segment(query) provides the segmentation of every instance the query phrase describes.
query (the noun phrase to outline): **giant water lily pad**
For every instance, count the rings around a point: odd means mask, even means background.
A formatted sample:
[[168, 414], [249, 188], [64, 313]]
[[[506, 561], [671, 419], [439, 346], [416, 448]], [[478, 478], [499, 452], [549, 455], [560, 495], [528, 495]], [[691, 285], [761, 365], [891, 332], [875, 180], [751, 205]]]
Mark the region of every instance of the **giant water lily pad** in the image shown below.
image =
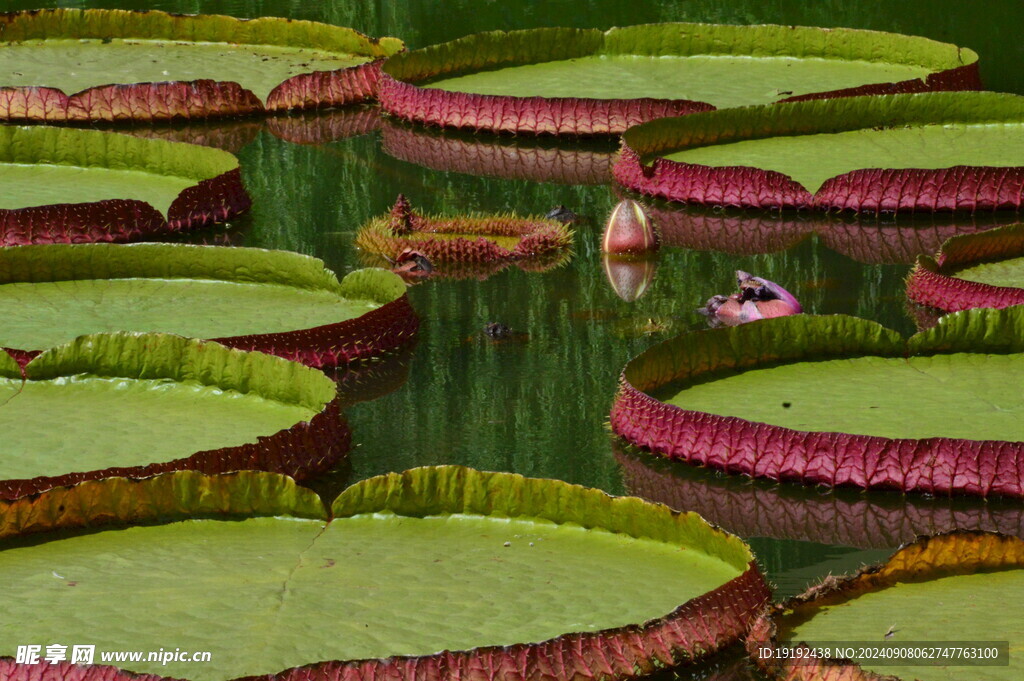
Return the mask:
[[[866, 567], [854, 575], [838, 579], [831, 577], [757, 620], [746, 643], [749, 652], [770, 677], [799, 681], [825, 681], [833, 678], [854, 681], [898, 681], [897, 677], [927, 681], [1019, 679], [1024, 668], [1018, 653], [1024, 644], [1024, 632], [1018, 619], [992, 617], [1009, 603], [1019, 602], [1024, 590], [1024, 539], [996, 534], [961, 532], [923, 538], [898, 550], [884, 565]], [[888, 646], [891, 652], [871, 658], [829, 661], [811, 658], [798, 662], [781, 655], [778, 647], [828, 641], [845, 648], [844, 642], [861, 642], [872, 648]], [[958, 651], [941, 649], [950, 641], [972, 642], [970, 646], [990, 651], [970, 658], [957, 658]], [[914, 647], [939, 648], [934, 658], [912, 652]]]
[[153, 140], [97, 131], [62, 128], [0, 126], [0, 245], [65, 242], [125, 241], [151, 234], [182, 231], [226, 220], [248, 209], [251, 201], [242, 185], [237, 158], [227, 152], [192, 145]]
[[395, 55], [384, 64], [379, 97], [384, 109], [395, 116], [420, 123], [487, 131], [590, 135], [620, 133], [632, 125], [655, 118], [796, 98], [954, 89], [978, 89], [977, 55], [969, 50], [916, 37], [869, 31], [782, 26], [743, 26], [679, 23], [667, 23], [615, 28], [605, 32], [594, 29], [544, 28], [507, 32], [495, 31], [471, 35], [455, 41]]
[[953, 237], [943, 244], [936, 257], [922, 256], [907, 281], [907, 296], [915, 303], [948, 312], [980, 307], [1000, 308], [1024, 304], [1024, 224], [1017, 224], [980, 233]]
[[846, 316], [816, 317], [805, 315], [683, 335], [647, 350], [625, 366], [612, 415], [612, 429], [633, 443], [666, 456], [750, 476], [815, 484], [952, 494], [1024, 496], [1024, 404], [1017, 380], [1024, 367], [1024, 308], [1001, 310], [972, 310], [949, 317], [940, 326], [907, 339], [872, 322]]
[[55, 122], [140, 120], [217, 117], [300, 108], [323, 108], [356, 102], [374, 96], [379, 75], [377, 61], [400, 50], [404, 45], [395, 38], [372, 39], [351, 29], [313, 22], [276, 18], [246, 20], [217, 15], [181, 15], [147, 11], [51, 9], [0, 15], [0, 119]]
[[85, 335], [68, 344], [47, 350], [26, 365], [22, 374], [13, 358], [0, 352], [0, 429], [4, 434], [0, 460], [0, 498], [14, 498], [76, 481], [118, 475], [143, 476], [170, 470], [193, 469], [212, 473], [251, 468], [283, 472], [303, 478], [330, 468], [348, 451], [349, 432], [340, 418], [334, 383], [319, 372], [286, 360], [165, 334], [118, 334]]
[[407, 299], [403, 282], [387, 270], [360, 270], [348, 274], [342, 282], [317, 259], [289, 252], [179, 244], [53, 244], [0, 249], [0, 315], [8, 320], [0, 330], [0, 346], [31, 352], [64, 342], [83, 334], [121, 330], [168, 332], [196, 338], [213, 339], [232, 347], [269, 352], [314, 366], [331, 366], [377, 355], [408, 343], [414, 336], [419, 322]]
[[[16, 627], [0, 627], [0, 654], [9, 655], [26, 640], [90, 640], [99, 651], [129, 646], [148, 649], [166, 638], [166, 622], [187, 606], [194, 615], [174, 645], [212, 651], [212, 661], [201, 664], [123, 664], [127, 670], [206, 681], [280, 672], [282, 680], [322, 674], [338, 678], [463, 679], [482, 667], [503, 670], [502, 676], [542, 679], [630, 677], [707, 654], [736, 639], [769, 597], [749, 549], [737, 538], [713, 528], [697, 516], [560, 482], [453, 467], [425, 468], [369, 479], [343, 491], [327, 512], [313, 495], [272, 476], [248, 473], [212, 478], [182, 473], [131, 483], [115, 479], [82, 485], [11, 504], [0, 511], [0, 529], [10, 540], [28, 531], [36, 532], [31, 546], [7, 545], [0, 553], [5, 611]], [[49, 531], [83, 524], [92, 532], [68, 537]], [[147, 526], [102, 532], [111, 520]], [[111, 670], [79, 669], [83, 681]], [[210, 515], [231, 514], [232, 523]]]
[[744, 537], [762, 537], [868, 549], [893, 548], [922, 536], [961, 529], [995, 531], [1024, 538], [1024, 508], [1015, 500], [980, 499], [965, 497], [931, 497], [849, 489], [823, 490], [723, 474], [717, 471], [668, 460], [639, 451], [615, 439], [612, 450], [622, 470], [627, 493], [680, 510], [694, 510], [710, 522]]
[[1022, 208], [1024, 199], [1024, 96], [977, 92], [934, 92], [808, 101], [713, 112], [653, 121], [633, 128], [623, 135], [623, 152], [612, 170], [618, 182], [634, 191], [675, 201], [754, 208], [804, 208], [880, 212], [903, 211], [985, 211]]

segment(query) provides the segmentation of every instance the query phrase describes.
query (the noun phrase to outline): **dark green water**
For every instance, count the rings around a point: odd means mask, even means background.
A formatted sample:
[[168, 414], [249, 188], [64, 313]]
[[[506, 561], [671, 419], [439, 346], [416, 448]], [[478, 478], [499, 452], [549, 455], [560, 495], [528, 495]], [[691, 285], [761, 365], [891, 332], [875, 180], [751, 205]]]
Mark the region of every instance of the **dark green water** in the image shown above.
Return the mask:
[[[710, 239], [677, 231], [659, 256], [654, 282], [641, 299], [629, 304], [617, 298], [602, 270], [599, 243], [603, 221], [618, 199], [611, 186], [549, 183], [448, 172], [396, 159], [384, 151], [381, 130], [312, 147], [285, 142], [256, 122], [181, 130], [180, 140], [233, 136], [254, 210], [231, 227], [232, 243], [293, 250], [318, 256], [341, 274], [363, 263], [352, 244], [356, 229], [373, 215], [386, 211], [400, 191], [425, 211], [449, 213], [511, 211], [540, 214], [561, 203], [590, 220], [577, 228], [575, 255], [570, 265], [545, 273], [528, 273], [511, 267], [484, 281], [433, 280], [409, 289], [423, 322], [420, 341], [411, 357], [378, 366], [374, 371], [403, 384], [392, 392], [348, 411], [356, 443], [350, 480], [420, 465], [450, 463], [561, 479], [620, 493], [633, 491], [703, 513], [710, 519], [749, 538], [780, 595], [791, 595], [827, 573], [838, 574], [886, 557], [892, 548], [918, 533], [961, 526], [1024, 533], [1019, 509], [1010, 505], [911, 500], [895, 494], [829, 493], [737, 481], [614, 451], [606, 424], [618, 374], [628, 359], [657, 341], [704, 324], [694, 310], [712, 294], [729, 291], [736, 268], [778, 281], [796, 294], [810, 313], [853, 313], [910, 334], [914, 326], [905, 309], [902, 282], [915, 252], [934, 250], [945, 233], [979, 228], [969, 222], [941, 228], [915, 223], [881, 232], [872, 224], [830, 224], [828, 236], [809, 235], [813, 227], [790, 219], [733, 216], [727, 236]], [[1024, 20], [1024, 3], [1014, 0], [974, 3], [958, 1], [856, 2], [829, 0], [685, 0], [645, 3], [611, 0], [534, 2], [447, 0], [312, 2], [301, 0], [127, 0], [119, 2], [61, 2], [58, 6], [144, 8], [250, 16], [279, 15], [348, 25], [373, 35], [396, 35], [413, 48], [486, 29], [561, 25], [602, 27], [668, 20], [844, 26], [912, 33], [968, 46], [981, 53], [983, 79], [991, 89], [1024, 93], [1024, 49], [1017, 33]], [[615, 145], [564, 145], [566, 152], [587, 150], [579, 165], [597, 178]], [[482, 327], [495, 320], [529, 336], [526, 340], [496, 344], [483, 336]], [[400, 154], [412, 154], [440, 143], [435, 136], [413, 130], [417, 143], [401, 142]], [[727, 666], [698, 673], [727, 679], [746, 672]], [[520, 158], [555, 156], [547, 142], [542, 153], [524, 142]], [[34, 3], [12, 0], [3, 9], [30, 9]], [[504, 151], [517, 149], [515, 140], [502, 140]], [[343, 475], [324, 485], [336, 489]], [[481, 153], [496, 151], [493, 139]]]

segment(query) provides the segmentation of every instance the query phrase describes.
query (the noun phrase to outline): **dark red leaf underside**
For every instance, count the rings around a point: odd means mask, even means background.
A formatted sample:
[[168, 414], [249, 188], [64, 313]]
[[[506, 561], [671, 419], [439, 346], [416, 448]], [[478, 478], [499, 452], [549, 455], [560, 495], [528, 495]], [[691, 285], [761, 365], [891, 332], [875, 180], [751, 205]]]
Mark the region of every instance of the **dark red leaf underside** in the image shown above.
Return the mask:
[[1024, 304], [1024, 288], [994, 286], [978, 282], [964, 280], [918, 266], [912, 272], [907, 281], [907, 296], [912, 302], [948, 312], [953, 312], [980, 307], [984, 307], [1000, 309], [1011, 306]]
[[84, 666], [62, 662], [52, 664], [40, 659], [39, 663], [30, 665], [17, 663], [10, 657], [0, 658], [0, 679], [7, 681], [176, 681], [175, 679], [153, 675], [142, 675], [124, 671], [115, 667], [99, 665]]
[[274, 88], [268, 96], [265, 108], [269, 111], [277, 111], [297, 109], [318, 109], [335, 107], [362, 102], [375, 97], [380, 76], [380, 65], [384, 60], [377, 60], [349, 68], [330, 71], [319, 71], [295, 76], [286, 80]]
[[613, 175], [620, 184], [639, 193], [673, 201], [744, 208], [796, 209], [809, 208], [820, 210], [866, 212], [968, 212], [1018, 209], [1024, 206], [1024, 167], [1005, 168], [960, 166], [943, 169], [867, 169], [855, 170], [827, 180], [814, 196], [784, 173], [749, 167], [715, 167], [677, 162], [662, 158], [655, 159], [650, 166], [643, 166], [639, 154], [624, 144], [619, 159], [613, 167]]
[[223, 473], [241, 470], [259, 470], [281, 473], [302, 480], [327, 471], [336, 466], [349, 452], [352, 435], [340, 412], [339, 403], [336, 398], [308, 422], [302, 422], [272, 435], [259, 437], [255, 443], [198, 452], [186, 458], [140, 466], [120, 467], [28, 479], [0, 480], [0, 499], [11, 500], [57, 487], [70, 485], [86, 480], [93, 480], [116, 476], [138, 478], [179, 470], [193, 470], [209, 474]]
[[405, 120], [430, 125], [500, 133], [562, 134], [583, 136], [620, 134], [630, 127], [653, 119], [713, 110], [711, 105], [692, 101], [643, 98], [620, 100], [499, 96], [462, 93], [422, 87], [400, 81], [382, 72], [378, 97], [383, 108], [392, 115]]
[[623, 378], [610, 416], [613, 430], [630, 442], [671, 458], [759, 478], [815, 484], [931, 493], [937, 495], [965, 494], [1024, 498], [1024, 442], [972, 441], [946, 438], [900, 439], [838, 433], [797, 431], [742, 419], [687, 410], [658, 401], [637, 389]]
[[55, 88], [41, 87], [0, 87], [0, 120], [57, 123], [93, 121], [166, 120], [195, 120], [246, 115], [274, 111], [327, 108], [361, 102], [374, 96], [379, 75], [379, 61], [344, 69], [297, 75], [283, 82], [272, 91], [265, 106], [254, 93], [235, 82], [223, 82], [206, 79], [157, 83], [113, 84], [94, 87], [69, 95]]
[[605, 184], [609, 181], [614, 154], [584, 150], [500, 144], [494, 140], [466, 139], [441, 136], [413, 129], [405, 125], [385, 121], [382, 142], [385, 152], [398, 159], [436, 170], [502, 178], [575, 185], [594, 185]]

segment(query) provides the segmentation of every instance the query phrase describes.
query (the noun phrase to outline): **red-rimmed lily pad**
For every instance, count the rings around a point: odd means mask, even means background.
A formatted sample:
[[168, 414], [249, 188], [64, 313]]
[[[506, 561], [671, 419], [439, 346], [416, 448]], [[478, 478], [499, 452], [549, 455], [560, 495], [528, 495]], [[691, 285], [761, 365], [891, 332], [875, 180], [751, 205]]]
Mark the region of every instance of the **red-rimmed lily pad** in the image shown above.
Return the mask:
[[184, 469], [215, 473], [244, 469], [268, 470], [305, 478], [333, 467], [347, 452], [351, 435], [340, 416], [334, 383], [319, 371], [278, 358], [166, 334], [116, 334], [85, 335], [70, 343], [44, 351], [21, 370], [13, 357], [0, 352], [0, 426], [5, 436], [0, 461], [0, 499], [11, 499], [74, 482], [118, 475], [137, 477]]
[[[959, 532], [923, 538], [899, 549], [885, 564], [865, 567], [854, 575], [840, 578], [831, 577], [759, 618], [747, 640], [747, 650], [768, 676], [793, 681], [897, 681], [902, 678], [930, 681], [958, 679], [1019, 679], [1024, 665], [1017, 654], [1024, 642], [1024, 635], [1016, 618], [996, 618], [992, 614], [1005, 610], [1008, 603], [1018, 602], [1024, 586], [1024, 540], [994, 533]], [[874, 649], [889, 647], [889, 652], [862, 655], [856, 663], [850, 659], [828, 660], [812, 657], [805, 643], [826, 642], [861, 642]], [[990, 651], [957, 658], [959, 651], [942, 651], [944, 641], [972, 642], [968, 647]], [[781, 647], [800, 647], [806, 659], [797, 661], [782, 654]], [[914, 653], [914, 647], [938, 647], [939, 651]]]
[[915, 37], [871, 31], [764, 25], [758, 26], [669, 23], [613, 28], [605, 32], [594, 29], [544, 28], [508, 32], [492, 31], [392, 56], [382, 67], [379, 98], [384, 109], [396, 117], [421, 123], [493, 132], [592, 135], [617, 134], [642, 121], [720, 108], [774, 102], [789, 98], [980, 88], [976, 53], [956, 46]]
[[623, 150], [613, 169], [616, 180], [633, 191], [674, 201], [753, 208], [809, 208], [865, 212], [929, 212], [1006, 210], [1024, 208], [1024, 96], [984, 92], [935, 92], [807, 101], [720, 111], [658, 120], [634, 127], [623, 135]]
[[340, 281], [317, 259], [289, 252], [258, 249], [149, 243], [145, 244], [51, 244], [0, 249], [0, 313], [7, 321], [0, 330], [0, 346], [31, 353], [83, 334], [121, 330], [166, 332], [214, 340], [231, 347], [266, 352], [318, 367], [342, 364], [392, 351], [413, 340], [419, 323], [405, 293], [405, 285], [396, 275], [381, 269], [357, 270]]
[[373, 39], [346, 27], [280, 18], [239, 19], [220, 15], [183, 15], [154, 11], [52, 9], [0, 15], [0, 52], [5, 66], [0, 71], [0, 120], [56, 122], [142, 120], [221, 117], [291, 109], [325, 108], [357, 102], [375, 96], [380, 60], [404, 48], [397, 38]]
[[382, 128], [382, 146], [385, 152], [398, 159], [439, 171], [451, 171], [473, 175], [573, 185], [606, 185], [611, 177], [611, 168], [617, 149], [610, 141], [594, 140], [582, 144], [578, 141], [572, 145], [559, 145], [556, 140], [532, 138], [481, 137], [458, 131], [439, 131], [385, 119]]
[[912, 302], [947, 312], [953, 312], [977, 307], [1000, 308], [1024, 304], [1024, 224], [1017, 224], [984, 232], [954, 237], [945, 242], [936, 257], [921, 256], [907, 281], [907, 295]]
[[536, 260], [545, 268], [550, 267], [550, 258], [563, 259], [568, 257], [574, 232], [558, 220], [539, 217], [520, 217], [513, 215], [467, 216], [446, 217], [425, 215], [414, 212], [406, 198], [400, 195], [389, 214], [375, 218], [361, 228], [356, 236], [356, 246], [368, 252], [384, 256], [394, 262], [407, 250], [422, 254], [433, 264], [464, 266], [486, 265], [513, 261], [526, 265]]
[[629, 447], [616, 438], [611, 448], [621, 469], [627, 493], [677, 509], [695, 511], [713, 524], [726, 528], [742, 537], [760, 537], [863, 548], [893, 548], [924, 535], [961, 530], [996, 531], [1024, 538], [1024, 508], [1015, 500], [980, 499], [961, 497], [930, 498], [895, 493], [837, 489], [829, 491], [722, 474], [716, 471], [667, 460]]
[[[466, 678], [486, 668], [501, 676], [542, 680], [633, 677], [707, 655], [737, 639], [770, 596], [747, 546], [692, 513], [680, 514], [635, 498], [619, 498], [561, 482], [453, 467], [416, 469], [365, 480], [344, 491], [326, 511], [312, 494], [266, 474], [242, 473], [214, 478], [182, 473], [133, 482], [116, 479], [89, 483], [9, 504], [0, 511], [0, 526], [8, 541], [32, 531], [33, 545], [0, 550], [5, 613], [20, 626], [0, 631], [0, 654], [10, 654], [26, 640], [89, 640], [101, 650], [122, 646], [156, 649], [183, 603], [208, 604], [179, 634], [178, 647], [212, 651], [212, 661], [201, 664], [124, 663], [131, 671], [208, 681], [279, 672], [275, 678], [379, 678], [434, 680]], [[129, 678], [109, 667], [75, 669], [81, 680]], [[90, 531], [70, 536], [52, 530], [85, 525]], [[127, 522], [137, 526], [106, 532], [103, 527]], [[39, 582], [38, 561], [46, 562], [46, 583]], [[47, 598], [61, 602], [60, 608], [45, 605]]]
[[0, 126], [0, 245], [110, 241], [126, 241], [160, 233], [177, 232], [224, 221], [248, 209], [251, 201], [241, 182], [238, 160], [228, 152], [202, 147], [90, 130], [33, 126]]
[[649, 349], [625, 366], [611, 417], [612, 429], [630, 442], [668, 457], [755, 477], [814, 484], [924, 492], [940, 495], [1024, 496], [1024, 404], [1016, 380], [1024, 366], [1024, 312], [1024, 308], [998, 311], [981, 309], [957, 313], [936, 328], [905, 339], [873, 322], [845, 316], [793, 316], [683, 335]]

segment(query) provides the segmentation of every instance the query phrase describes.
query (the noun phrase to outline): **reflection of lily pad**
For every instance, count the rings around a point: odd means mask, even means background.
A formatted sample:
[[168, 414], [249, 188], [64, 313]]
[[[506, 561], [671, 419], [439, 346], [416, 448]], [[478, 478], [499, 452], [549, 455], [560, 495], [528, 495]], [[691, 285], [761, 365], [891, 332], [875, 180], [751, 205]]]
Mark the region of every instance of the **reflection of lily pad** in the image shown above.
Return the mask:
[[658, 229], [663, 245], [668, 246], [741, 255], [772, 253], [789, 249], [815, 232], [830, 249], [863, 263], [912, 263], [918, 255], [934, 253], [945, 240], [955, 235], [975, 232], [1019, 221], [1020, 215], [1008, 212], [963, 214], [957, 213], [933, 213], [912, 215], [831, 213], [814, 211], [770, 211], [762, 209], [728, 209], [674, 204], [653, 200], [644, 200], [644, 208]]
[[[423, 679], [466, 678], [483, 666], [504, 669], [509, 677], [549, 680], [564, 678], [625, 678], [711, 653], [738, 637], [768, 599], [768, 591], [747, 547], [735, 537], [710, 527], [697, 514], [678, 514], [633, 498], [618, 499], [566, 483], [442, 466], [371, 478], [342, 492], [328, 513], [313, 495], [272, 476], [244, 473], [225, 479], [182, 474], [129, 483], [118, 480], [91, 483], [8, 506], [0, 519], [9, 536], [19, 533], [18, 521], [32, 512], [34, 545], [0, 552], [5, 612], [20, 625], [0, 633], [0, 652], [11, 655], [21, 639], [90, 640], [100, 650], [122, 646], [157, 649], [166, 636], [166, 622], [186, 603], [209, 604], [179, 635], [178, 646], [213, 651], [210, 663], [124, 664], [130, 670], [208, 681], [275, 672], [315, 662], [313, 667], [284, 672], [283, 679], [318, 673], [366, 678]], [[61, 525], [85, 525], [93, 532], [68, 537], [49, 532]], [[118, 531], [101, 531], [111, 518], [145, 525]], [[211, 517], [211, 512], [234, 515], [234, 523]], [[119, 499], [139, 499], [127, 513]], [[55, 505], [76, 509], [74, 515], [54, 512]], [[39, 584], [41, 562], [51, 583]], [[211, 491], [220, 503], [210, 510]], [[131, 584], [132, 599], [120, 597]]]
[[866, 548], [892, 548], [920, 536], [961, 529], [995, 531], [1024, 537], [1024, 510], [1017, 501], [982, 500], [971, 498], [927, 498], [894, 493], [836, 489], [826, 493], [821, 490], [724, 475], [707, 469], [669, 461], [627, 448], [616, 441], [613, 445], [615, 456], [622, 469], [625, 486], [629, 493], [677, 509], [694, 511], [712, 523], [744, 537], [762, 537]]
[[0, 330], [0, 346], [32, 351], [61, 343], [83, 334], [120, 330], [169, 332], [191, 337], [213, 339], [232, 347], [269, 352], [315, 366], [332, 366], [392, 350], [411, 340], [418, 324], [399, 277], [381, 269], [352, 272], [340, 283], [317, 259], [282, 251], [169, 244], [29, 245], [0, 251], [0, 314], [8, 320]]
[[576, 185], [607, 185], [611, 176], [611, 165], [618, 147], [595, 140], [587, 145], [577, 142], [571, 146], [529, 138], [483, 138], [459, 132], [426, 129], [386, 120], [382, 127], [382, 144], [385, 152], [394, 157], [436, 170], [457, 172], [482, 176]]
[[224, 119], [167, 123], [148, 126], [139, 125], [120, 129], [125, 133], [140, 137], [173, 141], [215, 147], [236, 153], [254, 140], [260, 131], [265, 129], [276, 137], [295, 144], [310, 145], [319, 145], [376, 131], [381, 123], [376, 107], [357, 106], [325, 111], [305, 111], [263, 118]]
[[651, 119], [727, 107], [776, 102], [785, 98], [979, 88], [976, 53], [918, 37], [848, 29], [667, 23], [615, 28], [605, 32], [594, 29], [542, 28], [509, 32], [491, 31], [393, 56], [383, 65], [380, 98], [383, 108], [397, 117], [422, 123], [489, 131], [592, 135], [620, 133], [632, 125]]
[[907, 296], [915, 303], [950, 312], [979, 307], [1000, 308], [1024, 304], [1024, 224], [1016, 224], [986, 232], [955, 237], [945, 242], [936, 257], [921, 256], [907, 282]]
[[250, 468], [281, 472], [303, 478], [330, 468], [348, 451], [349, 433], [340, 418], [334, 384], [320, 372], [267, 355], [231, 350], [220, 345], [161, 334], [121, 334], [84, 336], [67, 345], [47, 350], [26, 365], [23, 377], [15, 360], [0, 352], [0, 426], [5, 438], [0, 464], [0, 498], [10, 499], [78, 481], [117, 475], [144, 476], [171, 470], [193, 469], [213, 473]]
[[1024, 97], [995, 93], [937, 92], [877, 97], [855, 97], [729, 110], [658, 120], [634, 128], [625, 134], [623, 152], [612, 170], [618, 182], [634, 191], [675, 201], [754, 208], [813, 208], [879, 212], [904, 211], [938, 212], [1013, 209], [1024, 206]]
[[0, 245], [40, 243], [96, 241], [124, 241], [160, 232], [175, 232], [224, 221], [248, 209], [251, 202], [241, 183], [238, 161], [233, 155], [214, 149], [95, 131], [61, 128], [0, 126]]
[[[1024, 666], [1016, 653], [1024, 643], [1019, 621], [1012, 617], [1000, 619], [992, 616], [1024, 597], [1024, 544], [1020, 538], [986, 533], [963, 532], [927, 537], [901, 548], [883, 565], [866, 567], [852, 577], [832, 578], [777, 607], [773, 613], [759, 618], [747, 640], [747, 650], [769, 676], [797, 681], [823, 681], [842, 678], [854, 681], [897, 681], [897, 676], [927, 681], [958, 679], [1020, 679]], [[890, 652], [875, 653], [873, 658], [856, 651], [857, 660], [828, 661], [810, 658], [798, 662], [781, 655], [780, 644], [823, 642], [861, 642], [874, 649], [888, 645]], [[960, 657], [961, 652], [941, 649], [950, 640], [975, 642], [968, 646], [995, 650], [995, 658], [989, 653]], [[915, 645], [929, 648], [931, 643], [938, 651], [913, 652]]]
[[180, 15], [154, 11], [56, 9], [8, 14], [1, 18], [0, 49], [5, 67], [0, 72], [0, 118], [51, 122], [113, 120], [193, 119], [300, 108], [324, 108], [356, 102], [374, 96], [379, 75], [375, 61], [403, 49], [401, 41], [393, 38], [372, 39], [353, 30], [325, 24], [276, 18], [245, 20], [219, 15]]
[[612, 428], [630, 442], [667, 456], [750, 476], [833, 486], [851, 486], [949, 494], [1024, 496], [1024, 477], [1017, 463], [1024, 454], [1024, 401], [1016, 381], [1024, 364], [1024, 309], [998, 311], [974, 310], [948, 317], [945, 324], [904, 341], [895, 333], [867, 320], [841, 316], [827, 317], [796, 316], [683, 335], [651, 348], [626, 365], [612, 415]]
[[375, 218], [360, 229], [356, 239], [356, 245], [368, 252], [383, 255], [394, 261], [407, 249], [419, 252], [433, 263], [464, 265], [473, 265], [526, 260], [561, 254], [567, 255], [572, 242], [572, 230], [558, 221], [539, 217], [520, 217], [513, 215], [439, 217], [414, 213], [405, 197], [400, 196], [389, 214]]

